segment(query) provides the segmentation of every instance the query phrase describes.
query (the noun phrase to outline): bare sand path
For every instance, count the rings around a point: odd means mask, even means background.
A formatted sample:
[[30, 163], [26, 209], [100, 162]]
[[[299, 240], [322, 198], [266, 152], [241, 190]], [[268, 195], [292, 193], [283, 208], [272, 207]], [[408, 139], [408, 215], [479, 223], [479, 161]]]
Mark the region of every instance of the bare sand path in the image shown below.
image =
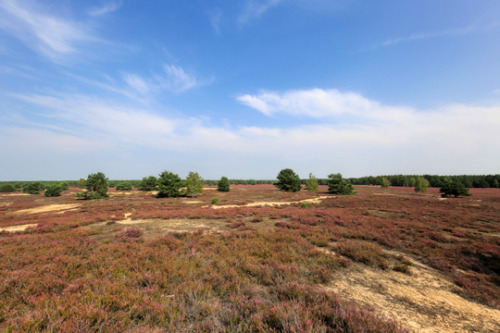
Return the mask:
[[270, 201], [261, 201], [240, 205], [218, 205], [204, 206], [206, 209], [206, 207], [210, 207], [214, 209], [233, 208], [240, 207], [244, 207], [267, 206], [281, 206], [294, 204], [299, 203], [316, 203], [320, 202], [325, 199], [330, 198], [334, 198], [334, 196], [319, 196], [319, 197], [308, 199], [301, 200], [297, 201], [285, 201], [281, 202], [275, 201], [276, 202]]
[[[411, 275], [389, 270], [385, 271], [373, 268], [360, 264], [354, 264], [352, 269], [337, 274], [334, 282], [324, 288], [333, 291], [343, 297], [374, 308], [381, 314], [393, 318], [416, 332], [436, 333], [441, 332], [487, 332], [496, 333], [500, 332], [500, 311], [468, 300], [460, 296], [456, 292], [459, 288], [440, 275], [438, 271], [415, 260], [412, 259]], [[387, 253], [396, 254], [392, 250]]]
[[51, 204], [53, 205], [48, 205], [27, 209], [19, 210], [13, 213], [20, 214], [32, 214], [48, 212], [67, 210], [72, 210], [80, 206], [82, 204]]

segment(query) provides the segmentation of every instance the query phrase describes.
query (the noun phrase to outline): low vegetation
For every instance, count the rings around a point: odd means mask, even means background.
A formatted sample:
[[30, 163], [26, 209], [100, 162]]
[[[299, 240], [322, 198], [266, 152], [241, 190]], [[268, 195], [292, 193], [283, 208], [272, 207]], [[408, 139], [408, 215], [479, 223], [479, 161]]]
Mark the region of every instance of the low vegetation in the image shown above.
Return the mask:
[[[159, 331], [214, 332], [238, 331], [267, 332], [405, 332], [405, 327], [373, 310], [352, 302], [326, 288], [335, 283], [338, 274], [347, 274], [359, 266], [382, 272], [399, 272], [413, 278], [414, 265], [407, 257], [432, 267], [454, 284], [459, 295], [500, 310], [500, 244], [498, 218], [500, 211], [500, 194], [497, 189], [471, 189], [472, 196], [440, 198], [439, 188], [429, 188], [425, 195], [414, 192], [413, 188], [356, 186], [356, 195], [329, 195], [330, 186], [319, 185], [318, 192], [302, 191], [280, 191], [271, 185], [234, 185], [229, 192], [203, 191], [194, 199], [180, 196], [184, 182], [175, 174], [165, 171], [159, 177], [159, 188], [175, 195], [161, 200], [144, 191], [131, 190], [129, 195], [113, 195], [94, 201], [76, 201], [75, 195], [79, 190], [74, 186], [57, 197], [38, 197], [5, 194], [0, 196], [0, 306], [0, 331]], [[106, 177], [101, 173], [88, 175], [85, 193], [98, 192]], [[334, 173], [332, 185], [353, 190], [352, 184]], [[28, 228], [12, 232], [5, 229], [22, 225]], [[444, 321], [447, 313], [437, 313]]]

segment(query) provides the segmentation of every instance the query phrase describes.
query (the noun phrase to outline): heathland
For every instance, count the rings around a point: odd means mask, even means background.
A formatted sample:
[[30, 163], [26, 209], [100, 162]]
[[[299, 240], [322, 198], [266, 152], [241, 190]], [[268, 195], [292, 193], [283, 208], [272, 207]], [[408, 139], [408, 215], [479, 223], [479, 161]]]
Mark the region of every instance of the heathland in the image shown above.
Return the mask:
[[82, 190], [72, 186], [57, 197], [16, 193], [0, 193], [0, 331], [60, 331], [75, 332], [106, 331], [157, 332], [271, 332], [403, 332], [408, 331], [447, 332], [500, 332], [500, 192], [498, 188], [470, 189], [471, 197], [441, 198], [438, 188], [431, 188], [425, 193], [417, 193], [410, 187], [354, 186], [355, 194], [343, 196], [328, 193], [326, 186], [320, 185], [318, 191], [283, 192], [271, 185], [231, 185], [231, 192], [218, 192], [215, 187], [207, 187], [194, 197], [156, 198], [153, 192], [133, 190], [125, 191], [108, 190], [109, 197], [97, 200], [77, 200], [75, 193]]

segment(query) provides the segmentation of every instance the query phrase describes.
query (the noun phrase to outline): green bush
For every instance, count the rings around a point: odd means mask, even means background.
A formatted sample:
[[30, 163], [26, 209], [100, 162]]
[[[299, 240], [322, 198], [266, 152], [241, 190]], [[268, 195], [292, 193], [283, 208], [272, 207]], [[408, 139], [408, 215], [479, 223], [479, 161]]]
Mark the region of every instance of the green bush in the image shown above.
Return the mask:
[[338, 174], [331, 174], [327, 177], [329, 177], [328, 181], [329, 193], [336, 194], [344, 195], [348, 195], [353, 194], [353, 188], [349, 181], [343, 179], [341, 173], [336, 173]]
[[283, 191], [287, 191], [296, 192], [300, 191], [302, 187], [301, 185], [301, 181], [298, 175], [291, 169], [287, 168], [288, 169], [282, 169], [278, 175], [278, 177], [277, 175], [278, 181], [275, 185], [279, 190]]
[[14, 186], [10, 184], [4, 184], [0, 185], [0, 193], [4, 193], [15, 192], [16, 190]]
[[138, 189], [142, 191], [151, 191], [156, 190], [158, 181], [157, 182], [157, 178], [154, 176], [151, 176], [147, 177], [143, 177], [142, 181], [139, 184]]
[[381, 181], [381, 187], [384, 188], [388, 188], [390, 186], [390, 182], [387, 178], [383, 177]]
[[427, 190], [430, 184], [428, 180], [425, 178], [420, 176], [415, 179], [415, 192], [425, 193]]
[[59, 184], [52, 184], [48, 185], [44, 193], [45, 196], [48, 197], [53, 197], [60, 196], [63, 189], [61, 185]]
[[183, 182], [178, 175], [168, 171], [164, 171], [159, 175], [158, 182], [158, 189], [159, 191], [157, 195], [158, 198], [167, 197], [180, 197], [180, 190], [183, 186]]
[[219, 199], [217, 198], [213, 198], [211, 202], [212, 205], [218, 204], [217, 203]]
[[31, 182], [29, 183], [24, 185], [22, 191], [23, 189], [23, 193], [32, 194], [39, 194], [39, 192], [43, 189], [43, 185], [39, 182]]
[[194, 172], [190, 172], [186, 179], [184, 184], [186, 188], [185, 189], [185, 195], [194, 197], [196, 194], [204, 192], [203, 191], [203, 179], [200, 177], [198, 173]]
[[217, 191], [224, 192], [229, 192], [230, 190], [230, 183], [228, 179], [229, 178], [222, 176], [217, 185]]
[[121, 182], [116, 185], [116, 190], [119, 191], [128, 191], [132, 190], [132, 185], [128, 182]]
[[80, 192], [76, 194], [77, 198], [87, 200], [104, 198], [108, 197], [108, 193], [107, 195], [109, 181], [101, 171], [97, 173], [90, 174], [85, 182], [86, 192]]
[[442, 193], [442, 197], [455, 196], [453, 197], [464, 196], [470, 196], [470, 194], [464, 184], [463, 184], [459, 182], [449, 181], [445, 181], [440, 189], [440, 193]]
[[309, 178], [306, 182], [306, 190], [313, 192], [317, 192], [318, 190], [318, 179], [311, 173], [309, 174]]

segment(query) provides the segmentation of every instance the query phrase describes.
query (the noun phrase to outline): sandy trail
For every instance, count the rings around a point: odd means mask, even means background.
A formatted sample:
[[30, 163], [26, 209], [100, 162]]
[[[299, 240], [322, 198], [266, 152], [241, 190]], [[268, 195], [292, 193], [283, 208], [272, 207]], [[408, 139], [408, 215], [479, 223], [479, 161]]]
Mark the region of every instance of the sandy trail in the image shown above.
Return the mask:
[[219, 205], [203, 206], [206, 207], [210, 207], [214, 209], [233, 208], [240, 207], [244, 207], [267, 206], [281, 206], [294, 204], [299, 203], [316, 203], [320, 202], [325, 199], [330, 198], [335, 198], [332, 196], [318, 196], [320, 197], [310, 199], [306, 199], [298, 201], [273, 202], [271, 201], [261, 201], [240, 205]]
[[31, 227], [35, 227], [38, 225], [36, 224], [26, 224], [22, 225], [18, 225], [6, 227], [0, 228], [0, 232], [4, 231], [7, 232], [11, 232], [24, 231], [28, 228]]
[[[338, 274], [335, 282], [325, 288], [344, 297], [366, 305], [372, 306], [380, 313], [396, 320], [417, 332], [500, 332], [500, 311], [465, 299], [455, 293], [459, 288], [444, 278], [435, 270], [412, 259], [411, 275], [388, 270], [384, 271], [371, 268], [361, 264], [354, 264], [352, 269]], [[394, 254], [395, 252], [387, 251]]]
[[81, 205], [82, 204], [51, 204], [53, 205], [48, 205], [27, 209], [19, 210], [13, 213], [20, 214], [32, 214], [48, 212], [67, 210], [73, 210]]

